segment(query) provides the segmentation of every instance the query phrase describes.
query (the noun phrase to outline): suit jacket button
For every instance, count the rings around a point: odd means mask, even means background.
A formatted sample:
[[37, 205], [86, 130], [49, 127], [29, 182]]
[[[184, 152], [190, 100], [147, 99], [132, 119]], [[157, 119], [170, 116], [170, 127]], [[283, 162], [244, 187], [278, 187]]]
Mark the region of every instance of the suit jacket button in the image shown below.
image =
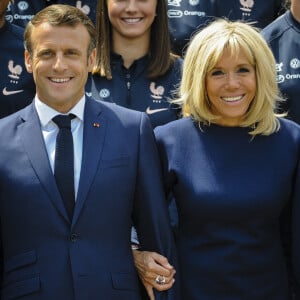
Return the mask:
[[72, 242], [76, 242], [78, 239], [78, 235], [76, 233], [74, 233], [72, 234], [71, 235], [70, 239]]

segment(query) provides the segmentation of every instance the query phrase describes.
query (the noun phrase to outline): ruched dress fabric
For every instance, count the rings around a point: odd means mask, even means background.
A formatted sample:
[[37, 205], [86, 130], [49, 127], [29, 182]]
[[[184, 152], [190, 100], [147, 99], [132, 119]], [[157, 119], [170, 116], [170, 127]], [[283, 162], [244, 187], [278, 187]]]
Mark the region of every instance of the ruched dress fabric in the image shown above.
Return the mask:
[[[286, 254], [291, 252], [290, 243], [290, 213], [288, 209], [299, 196], [294, 186], [298, 176], [297, 169], [299, 162], [300, 140], [300, 128], [296, 123], [286, 120], [280, 120], [281, 126], [279, 131], [268, 136], [259, 135], [253, 138], [248, 134], [250, 128], [234, 127], [224, 127], [216, 125], [204, 126], [200, 129], [198, 124], [190, 118], [184, 118], [154, 129], [162, 161], [166, 188], [174, 192], [179, 214], [179, 223], [177, 243], [179, 260], [179, 268], [178, 273], [182, 291], [181, 299], [196, 300], [285, 300], [290, 299], [289, 275], [290, 257]], [[296, 249], [299, 241], [293, 241]], [[283, 219], [283, 213], [289, 217]], [[294, 210], [294, 217], [298, 214]], [[293, 266], [297, 271], [298, 266]]]

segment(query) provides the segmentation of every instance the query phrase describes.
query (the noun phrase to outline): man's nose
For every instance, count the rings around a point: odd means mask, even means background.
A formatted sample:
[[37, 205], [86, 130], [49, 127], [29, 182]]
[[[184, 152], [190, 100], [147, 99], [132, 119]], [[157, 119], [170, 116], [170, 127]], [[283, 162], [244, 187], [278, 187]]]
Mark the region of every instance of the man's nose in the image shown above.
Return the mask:
[[60, 70], [64, 70], [66, 67], [66, 62], [63, 54], [62, 53], [58, 53], [57, 55], [56, 53], [55, 61], [53, 67], [54, 69], [58, 71]]

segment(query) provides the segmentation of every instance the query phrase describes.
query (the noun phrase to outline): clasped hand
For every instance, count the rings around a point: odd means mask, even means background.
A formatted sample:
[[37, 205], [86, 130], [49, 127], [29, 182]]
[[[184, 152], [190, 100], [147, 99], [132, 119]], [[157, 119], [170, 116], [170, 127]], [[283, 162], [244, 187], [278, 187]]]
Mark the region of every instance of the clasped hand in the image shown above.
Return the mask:
[[[140, 278], [145, 287], [150, 300], [155, 300], [153, 289], [154, 288], [159, 291], [163, 291], [167, 290], [172, 287], [175, 281], [174, 276], [176, 272], [173, 266], [170, 265], [167, 259], [163, 256], [155, 252], [133, 250], [134, 262]], [[158, 276], [165, 278], [164, 284], [158, 282], [157, 279]]]

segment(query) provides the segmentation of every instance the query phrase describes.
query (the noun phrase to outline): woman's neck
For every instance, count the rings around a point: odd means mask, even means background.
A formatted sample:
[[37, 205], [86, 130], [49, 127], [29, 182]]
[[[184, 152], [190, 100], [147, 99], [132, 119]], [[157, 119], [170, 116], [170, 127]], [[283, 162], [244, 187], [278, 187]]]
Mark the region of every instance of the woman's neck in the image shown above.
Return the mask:
[[146, 55], [149, 51], [149, 42], [150, 38], [148, 37], [143, 37], [135, 39], [130, 39], [119, 36], [113, 35], [113, 51], [118, 54], [122, 56], [124, 63], [125, 68], [129, 68], [135, 60], [140, 58]]
[[299, 23], [300, 21], [300, 0], [295, 0], [293, 1], [292, 1], [290, 9], [293, 16]]

